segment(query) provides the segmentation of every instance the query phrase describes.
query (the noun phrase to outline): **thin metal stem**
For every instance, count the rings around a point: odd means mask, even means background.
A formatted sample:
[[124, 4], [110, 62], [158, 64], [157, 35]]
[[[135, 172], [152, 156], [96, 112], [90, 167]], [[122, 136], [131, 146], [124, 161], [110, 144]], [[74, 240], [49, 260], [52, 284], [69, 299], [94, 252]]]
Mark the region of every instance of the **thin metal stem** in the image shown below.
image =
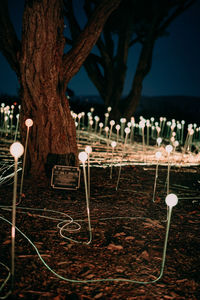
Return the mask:
[[85, 244], [90, 244], [92, 240], [92, 231], [91, 227], [90, 212], [89, 203], [88, 192], [87, 181], [86, 174], [85, 163], [83, 163], [83, 167], [84, 179], [85, 188], [86, 202], [87, 211], [88, 221], [89, 237], [89, 241]]
[[15, 232], [16, 214], [16, 204], [17, 186], [17, 170], [18, 160], [15, 156], [15, 162], [14, 167], [15, 165], [14, 172], [14, 179], [13, 192], [13, 196], [12, 213], [12, 221], [11, 238], [11, 288], [13, 291], [14, 287], [14, 279], [15, 261]]

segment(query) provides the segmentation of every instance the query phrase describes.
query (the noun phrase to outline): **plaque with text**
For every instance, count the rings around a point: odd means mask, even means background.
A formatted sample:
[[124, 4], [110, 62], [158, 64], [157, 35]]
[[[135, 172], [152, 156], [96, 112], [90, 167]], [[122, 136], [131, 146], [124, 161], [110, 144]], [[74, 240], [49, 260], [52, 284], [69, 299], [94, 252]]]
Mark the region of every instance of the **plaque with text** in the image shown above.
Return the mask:
[[51, 185], [54, 188], [60, 189], [64, 189], [75, 190], [79, 188], [80, 182], [80, 170], [78, 167], [64, 166], [59, 165], [55, 165], [52, 170]]

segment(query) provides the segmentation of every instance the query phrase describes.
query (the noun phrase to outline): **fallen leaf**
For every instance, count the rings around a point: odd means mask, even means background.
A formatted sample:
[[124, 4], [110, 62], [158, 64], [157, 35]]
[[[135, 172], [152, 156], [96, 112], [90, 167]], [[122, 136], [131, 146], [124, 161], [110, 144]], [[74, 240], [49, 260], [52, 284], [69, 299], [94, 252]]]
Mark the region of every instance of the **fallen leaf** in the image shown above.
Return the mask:
[[107, 248], [110, 250], [114, 250], [112, 251], [117, 250], [121, 250], [124, 248], [120, 245], [116, 245], [111, 243], [112, 244], [109, 244]]

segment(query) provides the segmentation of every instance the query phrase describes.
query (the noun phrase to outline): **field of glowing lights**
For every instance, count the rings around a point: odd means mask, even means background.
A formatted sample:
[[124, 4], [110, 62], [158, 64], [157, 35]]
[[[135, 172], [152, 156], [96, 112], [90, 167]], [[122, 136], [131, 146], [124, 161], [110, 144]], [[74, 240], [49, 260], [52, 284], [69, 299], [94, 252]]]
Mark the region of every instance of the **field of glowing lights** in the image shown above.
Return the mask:
[[[50, 180], [31, 183], [31, 177], [24, 176], [26, 148], [28, 144], [29, 132], [34, 124], [29, 118], [26, 123], [27, 129], [27, 143], [23, 146], [20, 155], [12, 144], [20, 139], [18, 128], [19, 115], [13, 114], [13, 109], [2, 105], [0, 129], [1, 140], [0, 149], [1, 163], [0, 186], [1, 212], [0, 216], [2, 229], [1, 244], [0, 289], [2, 300], [11, 295], [15, 299], [27, 298], [32, 299], [197, 299], [200, 292], [199, 261], [199, 221], [200, 211], [199, 207], [200, 161], [200, 131], [197, 124], [187, 124], [183, 121], [169, 120], [163, 117], [156, 121], [153, 117], [147, 120], [142, 117], [138, 120], [121, 118], [119, 124], [109, 118], [111, 107], [105, 113], [103, 121], [96, 115], [92, 107], [89, 112], [72, 113], [77, 130], [77, 139], [81, 172], [80, 187], [76, 190], [52, 189]], [[16, 236], [11, 235], [11, 227], [13, 233], [13, 212], [16, 208]], [[18, 185], [13, 184], [18, 177]]]

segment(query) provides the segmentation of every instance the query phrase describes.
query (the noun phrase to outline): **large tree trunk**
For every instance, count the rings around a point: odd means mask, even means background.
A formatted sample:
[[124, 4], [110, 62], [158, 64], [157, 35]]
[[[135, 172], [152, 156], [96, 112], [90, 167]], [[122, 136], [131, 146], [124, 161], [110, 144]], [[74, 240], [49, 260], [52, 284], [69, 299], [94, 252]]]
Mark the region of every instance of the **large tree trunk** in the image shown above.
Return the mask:
[[28, 145], [28, 149], [30, 161], [31, 173], [35, 175], [43, 173], [47, 158], [49, 154], [60, 154], [70, 156], [68, 164], [77, 164], [77, 151], [75, 125], [72, 119], [69, 106], [65, 95], [66, 85], [63, 81], [63, 51], [65, 43], [62, 35], [63, 31], [62, 1], [58, 0], [50, 0], [51, 4], [48, 4], [49, 0], [43, 1], [27, 1], [25, 9], [23, 23], [22, 55], [20, 61], [22, 108], [21, 120], [22, 138], [26, 135], [22, 132], [26, 130], [24, 123], [27, 118], [32, 118], [34, 123], [30, 131], [30, 137]]

